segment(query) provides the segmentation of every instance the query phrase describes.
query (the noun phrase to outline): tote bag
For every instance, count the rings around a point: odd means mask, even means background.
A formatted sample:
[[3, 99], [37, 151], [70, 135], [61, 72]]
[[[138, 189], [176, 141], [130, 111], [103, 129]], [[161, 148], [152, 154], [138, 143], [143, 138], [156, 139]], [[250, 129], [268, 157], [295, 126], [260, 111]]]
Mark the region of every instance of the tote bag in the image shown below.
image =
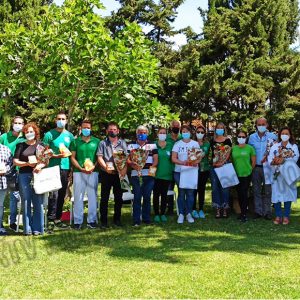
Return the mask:
[[36, 194], [42, 194], [59, 190], [62, 186], [61, 180], [60, 177], [60, 170], [59, 166], [56, 166], [48, 168], [42, 169], [40, 173], [34, 173], [34, 182], [33, 186]]
[[279, 168], [279, 170], [285, 180], [288, 185], [291, 185], [298, 181], [300, 178], [300, 169], [294, 160], [286, 160]]
[[217, 175], [222, 186], [222, 188], [225, 188], [237, 185], [239, 184], [239, 181], [236, 173], [232, 163], [229, 163], [222, 166], [223, 167], [216, 168], [214, 169]]

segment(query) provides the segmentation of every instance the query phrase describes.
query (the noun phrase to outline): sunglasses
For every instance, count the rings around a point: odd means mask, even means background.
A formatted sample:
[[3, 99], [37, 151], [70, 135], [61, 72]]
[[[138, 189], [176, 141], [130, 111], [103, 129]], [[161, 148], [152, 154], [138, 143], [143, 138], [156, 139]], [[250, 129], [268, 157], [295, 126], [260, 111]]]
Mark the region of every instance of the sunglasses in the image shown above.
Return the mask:
[[202, 131], [198, 131], [195, 133], [200, 133], [204, 134], [206, 133]]
[[246, 136], [238, 136], [238, 138], [246, 138]]

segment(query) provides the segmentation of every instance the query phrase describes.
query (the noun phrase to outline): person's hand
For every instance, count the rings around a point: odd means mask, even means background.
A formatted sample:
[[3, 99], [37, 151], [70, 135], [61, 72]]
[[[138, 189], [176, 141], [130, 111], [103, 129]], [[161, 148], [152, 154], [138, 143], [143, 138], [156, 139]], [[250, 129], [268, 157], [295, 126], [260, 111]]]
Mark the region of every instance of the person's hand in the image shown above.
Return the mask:
[[266, 157], [265, 155], [261, 161], [262, 164], [266, 162], [267, 160], [267, 155]]
[[141, 167], [140, 169], [140, 165], [139, 167], [138, 164], [134, 162], [131, 162], [131, 166], [134, 170], [139, 171], [140, 171]]
[[39, 164], [37, 164], [33, 170], [34, 173], [40, 173], [42, 169], [42, 166]]
[[35, 168], [37, 164], [38, 163], [30, 163], [28, 162], [26, 166], [28, 166], [32, 168]]
[[64, 154], [53, 154], [51, 158], [55, 158], [59, 159], [60, 158], [64, 158]]

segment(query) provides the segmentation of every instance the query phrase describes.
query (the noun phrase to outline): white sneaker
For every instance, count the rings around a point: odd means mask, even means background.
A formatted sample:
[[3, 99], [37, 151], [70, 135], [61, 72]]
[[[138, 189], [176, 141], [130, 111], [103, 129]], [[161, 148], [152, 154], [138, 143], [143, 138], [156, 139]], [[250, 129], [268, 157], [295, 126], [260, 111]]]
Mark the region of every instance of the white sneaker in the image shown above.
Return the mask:
[[178, 224], [183, 224], [184, 222], [184, 215], [183, 214], [179, 214], [177, 221]]
[[186, 220], [187, 218], [188, 223], [194, 223], [194, 219], [191, 215], [190, 213], [186, 215]]

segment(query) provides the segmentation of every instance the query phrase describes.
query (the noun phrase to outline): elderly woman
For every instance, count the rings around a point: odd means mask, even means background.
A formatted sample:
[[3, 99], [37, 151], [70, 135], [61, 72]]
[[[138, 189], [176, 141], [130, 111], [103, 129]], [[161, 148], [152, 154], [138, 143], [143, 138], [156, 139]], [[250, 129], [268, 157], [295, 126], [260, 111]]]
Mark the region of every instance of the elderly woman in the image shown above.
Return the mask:
[[[271, 147], [268, 159], [269, 164], [272, 166], [273, 173], [272, 184], [272, 203], [274, 204], [275, 212], [275, 216], [274, 224], [278, 225], [281, 223], [285, 225], [289, 225], [289, 220], [291, 208], [291, 204], [297, 200], [297, 189], [296, 182], [289, 185], [286, 181], [284, 177], [280, 172], [279, 167], [287, 161], [292, 160], [297, 163], [299, 156], [299, 151], [297, 146], [294, 140], [291, 129], [287, 127], [285, 127], [280, 130], [278, 137], [279, 137], [279, 142], [275, 144]], [[285, 203], [284, 204], [284, 211], [283, 220], [282, 217], [281, 202]]]
[[42, 145], [40, 141], [40, 131], [38, 127], [35, 123], [28, 123], [23, 128], [23, 132], [25, 135], [26, 141], [22, 143], [18, 144], [14, 156], [14, 165], [20, 167], [19, 172], [19, 184], [22, 203], [23, 219], [23, 231], [25, 235], [39, 235], [44, 233], [44, 219], [43, 204], [44, 194], [36, 194], [32, 186], [33, 172], [38, 173], [45, 165], [38, 162], [36, 157], [37, 147]]
[[[133, 226], [138, 227], [142, 221], [146, 224], [151, 224], [151, 194], [154, 186], [155, 176], [155, 172], [158, 162], [158, 153], [156, 144], [148, 140], [148, 136], [149, 132], [147, 127], [143, 126], [139, 126], [136, 130], [136, 141], [132, 142], [128, 144], [128, 158], [127, 163], [132, 168], [131, 175], [131, 181], [133, 188], [134, 197], [133, 204]], [[142, 199], [143, 197], [143, 203], [141, 206]]]

